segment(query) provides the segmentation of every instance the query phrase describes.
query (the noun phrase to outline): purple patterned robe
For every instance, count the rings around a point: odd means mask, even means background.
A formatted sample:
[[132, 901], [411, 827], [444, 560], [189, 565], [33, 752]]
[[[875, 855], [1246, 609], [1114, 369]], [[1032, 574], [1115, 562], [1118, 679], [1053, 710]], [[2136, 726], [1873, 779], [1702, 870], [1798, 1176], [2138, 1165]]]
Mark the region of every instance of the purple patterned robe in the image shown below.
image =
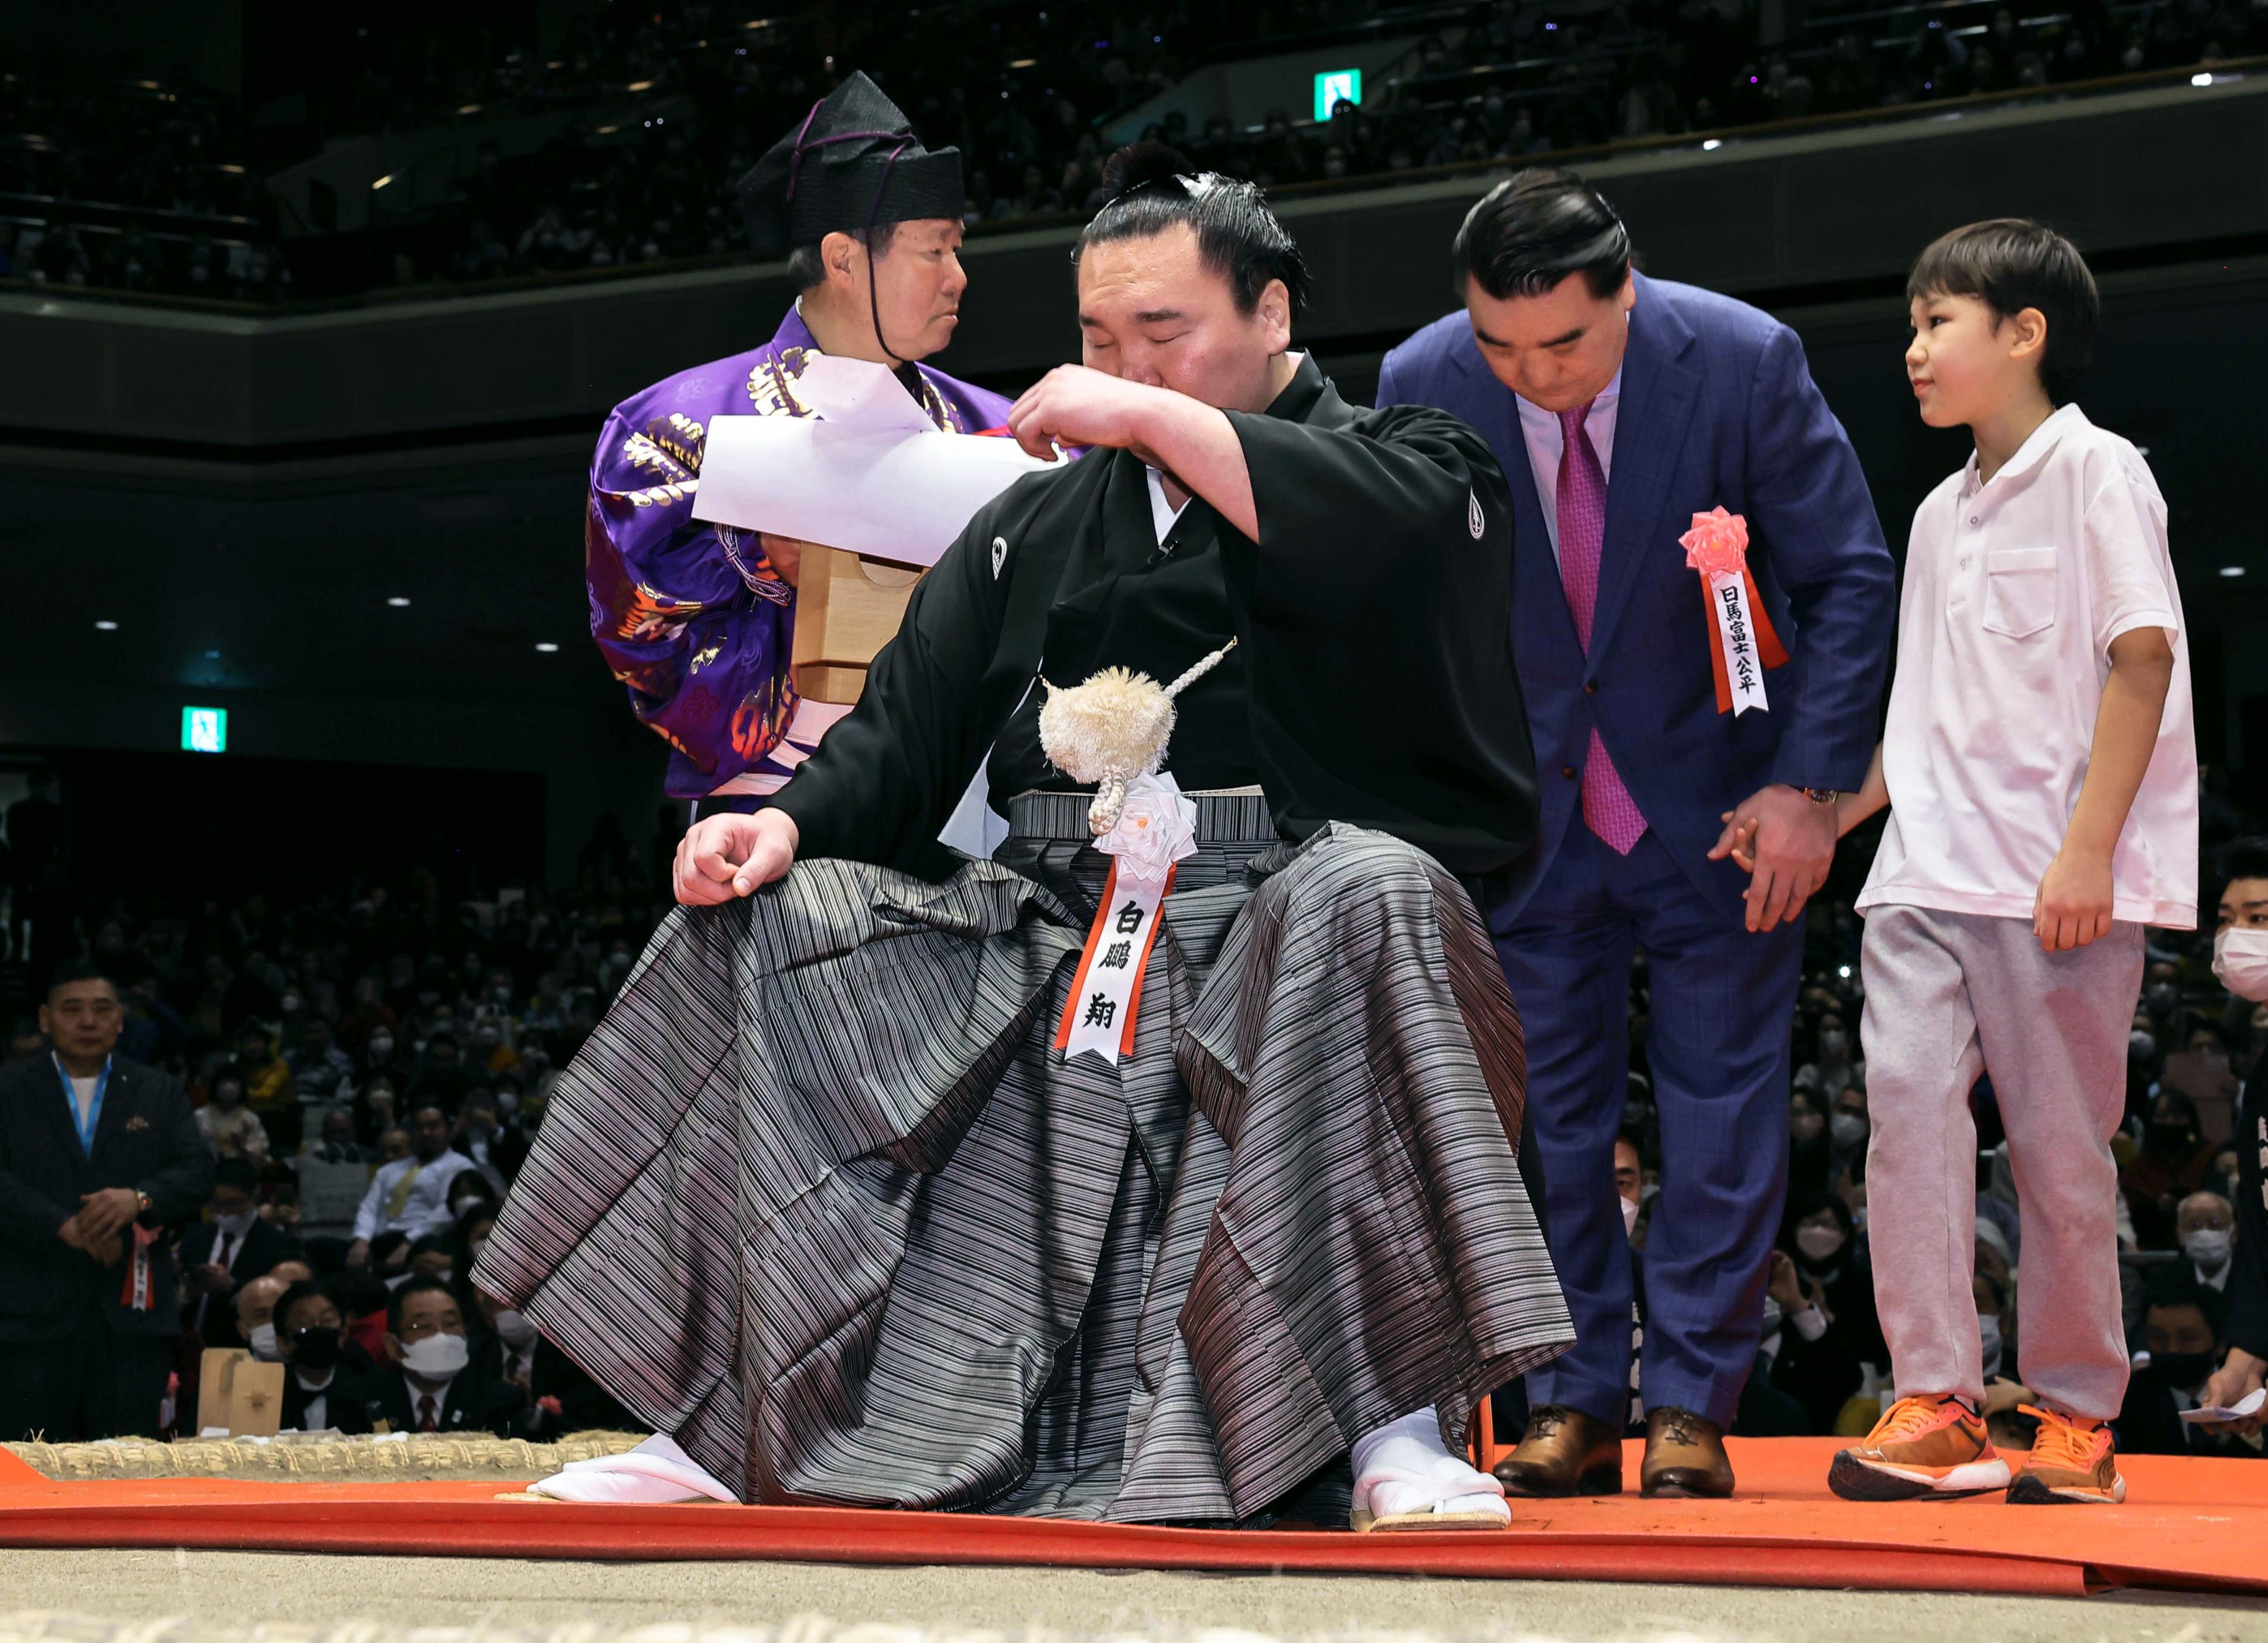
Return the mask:
[[[799, 311], [791, 308], [772, 341], [757, 350], [679, 372], [621, 403], [610, 415], [593, 459], [585, 532], [591, 631], [615, 676], [629, 687], [633, 713], [669, 743], [668, 795], [697, 799], [732, 782], [741, 791], [784, 779], [802, 753], [782, 745], [800, 703], [789, 672], [796, 594], [767, 561], [756, 533], [691, 519], [708, 423], [721, 414], [808, 415], [793, 386], [817, 346]], [[971, 433], [1003, 424], [1011, 402], [920, 365], [924, 409], [942, 431]], [[812, 740], [828, 715], [809, 715], [815, 721], [798, 740]]]

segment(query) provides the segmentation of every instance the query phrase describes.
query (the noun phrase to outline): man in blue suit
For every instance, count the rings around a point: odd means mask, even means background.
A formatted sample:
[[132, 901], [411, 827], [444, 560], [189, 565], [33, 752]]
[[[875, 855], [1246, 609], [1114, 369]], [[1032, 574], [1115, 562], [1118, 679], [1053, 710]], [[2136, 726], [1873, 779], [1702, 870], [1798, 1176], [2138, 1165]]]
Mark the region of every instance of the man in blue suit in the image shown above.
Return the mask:
[[[1633, 950], [1646, 952], [1652, 986], [1648, 1052], [1661, 1132], [1663, 1182], [1649, 1233], [1641, 1393], [1648, 1415], [1644, 1493], [1723, 1496], [1734, 1487], [1721, 1439], [1756, 1356], [1766, 1266], [1786, 1195], [1791, 1019], [1800, 981], [1802, 910], [1833, 861], [1836, 794], [1859, 787], [1877, 737], [1879, 698], [1894, 620], [1893, 569], [1854, 452], [1811, 380], [1793, 333], [1739, 301], [1635, 273], [1625, 227], [1599, 194], [1570, 172], [1530, 169], [1498, 186], [1471, 210], [1454, 244], [1454, 266], [1466, 308], [1418, 331], [1385, 358], [1378, 402], [1431, 404], [1466, 418], [1490, 439], [1511, 483], [1514, 513], [1514, 645], [1543, 792], [1538, 843], [1498, 888], [1488, 916], [1528, 1035], [1529, 1117], [1543, 1166], [1544, 1227], [1579, 1336], [1573, 1351], [1528, 1377], [1529, 1426], [1498, 1472], [1514, 1494], [1613, 1493], [1624, 1486], [1619, 1441], [1630, 1388], [1631, 1279], [1614, 1186], [1612, 1149], [1628, 1086], [1627, 1003]], [[1745, 519], [1760, 660], [1762, 686], [1729, 709], [1718, 605], [1679, 543], [1697, 515], [1719, 507]], [[1735, 831], [1754, 826], [1755, 873], [1746, 880], [1727, 854]]]

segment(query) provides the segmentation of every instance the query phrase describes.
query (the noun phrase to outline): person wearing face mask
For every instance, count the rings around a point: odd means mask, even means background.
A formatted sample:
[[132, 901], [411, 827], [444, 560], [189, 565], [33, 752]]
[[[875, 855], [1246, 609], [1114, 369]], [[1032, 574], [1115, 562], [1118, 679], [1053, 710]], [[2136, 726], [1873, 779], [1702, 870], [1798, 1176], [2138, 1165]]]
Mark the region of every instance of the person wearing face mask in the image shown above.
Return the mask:
[[1857, 1072], [1850, 1035], [1845, 1024], [1838, 1019], [1830, 1018], [1822, 1023], [1817, 1040], [1817, 1057], [1815, 1065], [1821, 1091], [1831, 1102], [1851, 1085]]
[[390, 1025], [379, 1024], [372, 1027], [366, 1038], [359, 1069], [364, 1081], [386, 1075], [399, 1083], [405, 1077], [406, 1070], [397, 1057], [395, 1031]]
[[2177, 1267], [2157, 1273], [2147, 1288], [2141, 1344], [2129, 1393], [2118, 1420], [2121, 1446], [2139, 1453], [2257, 1458], [2262, 1451], [2220, 1426], [2182, 1422], [2179, 1416], [2205, 1404], [2220, 1362], [2226, 1314], [2223, 1295], [2198, 1284], [2190, 1273]]
[[[1842, 1408], [1863, 1381], [1863, 1374], [1825, 1300], [1823, 1286], [1802, 1274], [1793, 1256], [1777, 1248], [1771, 1254], [1764, 1308], [1762, 1355], [1771, 1386], [1800, 1406], [1803, 1418], [1795, 1433], [1815, 1434], [1831, 1433]], [[1784, 1435], [1765, 1433], [1750, 1422], [1741, 1425], [1742, 1435]]]
[[224, 1068], [214, 1077], [210, 1088], [207, 1104], [195, 1109], [197, 1126], [217, 1158], [247, 1160], [256, 1168], [266, 1164], [269, 1155], [269, 1140], [263, 1123], [247, 1105], [242, 1077], [232, 1069]]
[[2200, 1190], [2183, 1199], [2177, 1210], [2176, 1228], [2178, 1245], [2189, 1264], [2198, 1286], [2225, 1294], [2232, 1277], [2235, 1216], [2232, 1204], [2214, 1191]]
[[375, 1391], [371, 1383], [372, 1367], [360, 1348], [345, 1337], [343, 1314], [330, 1292], [313, 1281], [293, 1283], [276, 1300], [274, 1315], [278, 1355], [288, 1367], [281, 1419], [282, 1430], [310, 1432], [334, 1430], [350, 1436], [370, 1431], [367, 1406]]
[[1871, 1132], [1866, 1091], [1863, 1083], [1846, 1080], [1842, 1090], [1834, 1096], [1828, 1124], [1830, 1179], [1839, 1181], [1853, 1159], [1863, 1157]]
[[239, 1347], [247, 1344], [237, 1325], [233, 1298], [239, 1288], [299, 1252], [297, 1241], [256, 1212], [259, 1174], [249, 1161], [230, 1158], [215, 1165], [215, 1185], [208, 1208], [210, 1219], [191, 1225], [181, 1235], [179, 1259], [189, 1300], [182, 1323], [209, 1347]]
[[1643, 1195], [1644, 1177], [1641, 1151], [1635, 1136], [1626, 1133], [1616, 1137], [1614, 1151], [1615, 1183], [1622, 1215], [1625, 1239], [1631, 1238], [1636, 1231]]
[[1873, 1273], [1859, 1256], [1852, 1212], [1839, 1196], [1822, 1191], [1798, 1197], [1791, 1207], [1786, 1241], [1805, 1297], [1823, 1309], [1840, 1350], [1852, 1361], [1881, 1363], [1887, 1360], [1874, 1302]]
[[460, 1173], [450, 1181], [446, 1198], [451, 1224], [460, 1226], [470, 1216], [483, 1212], [492, 1216], [501, 1197], [485, 1176], [476, 1170], [467, 1170]]
[[233, 1308], [238, 1334], [256, 1360], [273, 1363], [280, 1359], [275, 1316], [276, 1304], [290, 1285], [271, 1275], [262, 1275], [245, 1284], [236, 1291]]
[[[2202, 1389], [2202, 1403], [2232, 1408], [2268, 1382], [2268, 1184], [2262, 1167], [2268, 1154], [2268, 1056], [2250, 1067], [2238, 1098], [2231, 1138], [2235, 1153], [2235, 1228], [2226, 1293], [2226, 1359]], [[2227, 880], [2219, 905], [2213, 972], [2235, 997], [2256, 1004], [2268, 1002], [2268, 839], [2252, 838], [2233, 844], [2225, 860]], [[2268, 1415], [2257, 1415], [2215, 1429], [2228, 1437], [2257, 1437], [2268, 1426]]]
[[534, 1441], [554, 1441], [571, 1433], [598, 1431], [645, 1432], [650, 1428], [606, 1392], [539, 1331], [527, 1316], [487, 1295], [475, 1293], [475, 1315], [483, 1327], [474, 1335], [472, 1359], [493, 1368], [500, 1383], [522, 1389], [526, 1400], [510, 1434]]
[[2199, 1187], [2213, 1153], [2203, 1139], [2195, 1103], [2179, 1090], [2161, 1088], [2150, 1104], [2139, 1147], [2118, 1170], [2118, 1180], [2144, 1249], [2168, 1249], [2179, 1243], [2176, 1220], [2179, 1203]]
[[463, 1311], [454, 1290], [438, 1278], [421, 1276], [410, 1279], [394, 1292], [387, 1307], [387, 1366], [376, 1373], [366, 1407], [373, 1431], [433, 1433], [485, 1432], [504, 1437], [526, 1403], [522, 1389], [503, 1383], [492, 1365], [474, 1362]]

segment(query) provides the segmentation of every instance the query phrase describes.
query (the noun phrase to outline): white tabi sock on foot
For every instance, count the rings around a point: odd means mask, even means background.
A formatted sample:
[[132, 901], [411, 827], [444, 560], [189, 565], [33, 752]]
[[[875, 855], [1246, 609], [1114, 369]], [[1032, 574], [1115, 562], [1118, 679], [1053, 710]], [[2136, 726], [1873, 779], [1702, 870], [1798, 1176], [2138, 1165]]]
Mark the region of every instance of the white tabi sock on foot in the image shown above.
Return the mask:
[[530, 1485], [529, 1492], [567, 1501], [665, 1504], [704, 1499], [734, 1504], [738, 1498], [726, 1485], [700, 1467], [666, 1434], [654, 1434], [629, 1452], [569, 1462], [562, 1471]]
[[1429, 1406], [1364, 1435], [1353, 1444], [1353, 1506], [1380, 1518], [1413, 1513], [1454, 1514], [1488, 1513], [1510, 1521], [1511, 1514], [1500, 1481], [1448, 1452], [1440, 1438], [1435, 1410]]

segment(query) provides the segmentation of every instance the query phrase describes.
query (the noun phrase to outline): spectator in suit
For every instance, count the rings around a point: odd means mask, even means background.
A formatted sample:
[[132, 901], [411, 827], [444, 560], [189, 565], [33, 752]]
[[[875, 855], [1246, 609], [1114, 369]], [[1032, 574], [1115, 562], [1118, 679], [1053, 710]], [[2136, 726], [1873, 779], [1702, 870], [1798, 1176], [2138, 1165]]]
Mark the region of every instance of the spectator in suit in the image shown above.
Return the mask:
[[431, 1101], [420, 1103], [409, 1115], [410, 1156], [383, 1165], [374, 1176], [358, 1212], [347, 1260], [349, 1266], [364, 1264], [370, 1259], [372, 1241], [385, 1234], [400, 1233], [416, 1238], [446, 1231], [453, 1222], [448, 1208], [448, 1187], [457, 1175], [475, 1167], [471, 1158], [450, 1149], [451, 1125], [443, 1108]]
[[2147, 1290], [2144, 1336], [2146, 1359], [2134, 1370], [2117, 1425], [2120, 1447], [2133, 1453], [2257, 1457], [2261, 1451], [2239, 1438], [2207, 1426], [2183, 1423], [2181, 1413], [2200, 1407], [2220, 1357], [2227, 1305], [2222, 1293], [2198, 1283], [2192, 1273], [2176, 1265], [2155, 1278]]
[[287, 1368], [282, 1424], [284, 1430], [315, 1431], [332, 1429], [350, 1435], [369, 1432], [368, 1404], [376, 1396], [374, 1365], [345, 1337], [342, 1310], [330, 1293], [312, 1280], [292, 1284], [276, 1302], [275, 1314], [278, 1352]]
[[179, 1256], [184, 1287], [191, 1298], [182, 1322], [210, 1347], [239, 1347], [249, 1345], [236, 1325], [233, 1296], [241, 1286], [269, 1272], [279, 1263], [297, 1253], [296, 1241], [257, 1213], [258, 1170], [242, 1158], [224, 1158], [215, 1165], [210, 1219], [195, 1222], [182, 1234]]
[[2232, 1258], [2236, 1221], [2233, 1204], [2217, 1191], [2206, 1188], [2183, 1198], [2177, 1208], [2176, 1228], [2181, 1251], [2198, 1286], [2227, 1295], [2233, 1269]]
[[570, 1433], [594, 1431], [644, 1431], [646, 1426], [601, 1389], [549, 1340], [543, 1339], [524, 1315], [475, 1293], [477, 1314], [487, 1326], [471, 1347], [475, 1361], [493, 1367], [500, 1382], [521, 1389], [526, 1399], [511, 1433], [536, 1441], [554, 1441]]
[[166, 1232], [195, 1214], [211, 1191], [214, 1165], [180, 1080], [114, 1054], [124, 1018], [117, 987], [93, 965], [67, 965], [56, 970], [39, 1013], [50, 1053], [0, 1066], [0, 1440], [42, 1434], [53, 1441], [155, 1433], [178, 1322], [172, 1308], [175, 1270]]
[[388, 1301], [387, 1344], [390, 1363], [378, 1373], [370, 1408], [373, 1431], [382, 1420], [387, 1432], [506, 1433], [525, 1404], [525, 1393], [500, 1381], [495, 1363], [473, 1361], [464, 1315], [453, 1289], [437, 1278], [416, 1276], [400, 1286]]
[[224, 1068], [214, 1077], [206, 1106], [195, 1109], [199, 1128], [217, 1157], [248, 1160], [255, 1167], [265, 1165], [269, 1156], [269, 1141], [263, 1124], [247, 1104], [243, 1077], [232, 1068]]

